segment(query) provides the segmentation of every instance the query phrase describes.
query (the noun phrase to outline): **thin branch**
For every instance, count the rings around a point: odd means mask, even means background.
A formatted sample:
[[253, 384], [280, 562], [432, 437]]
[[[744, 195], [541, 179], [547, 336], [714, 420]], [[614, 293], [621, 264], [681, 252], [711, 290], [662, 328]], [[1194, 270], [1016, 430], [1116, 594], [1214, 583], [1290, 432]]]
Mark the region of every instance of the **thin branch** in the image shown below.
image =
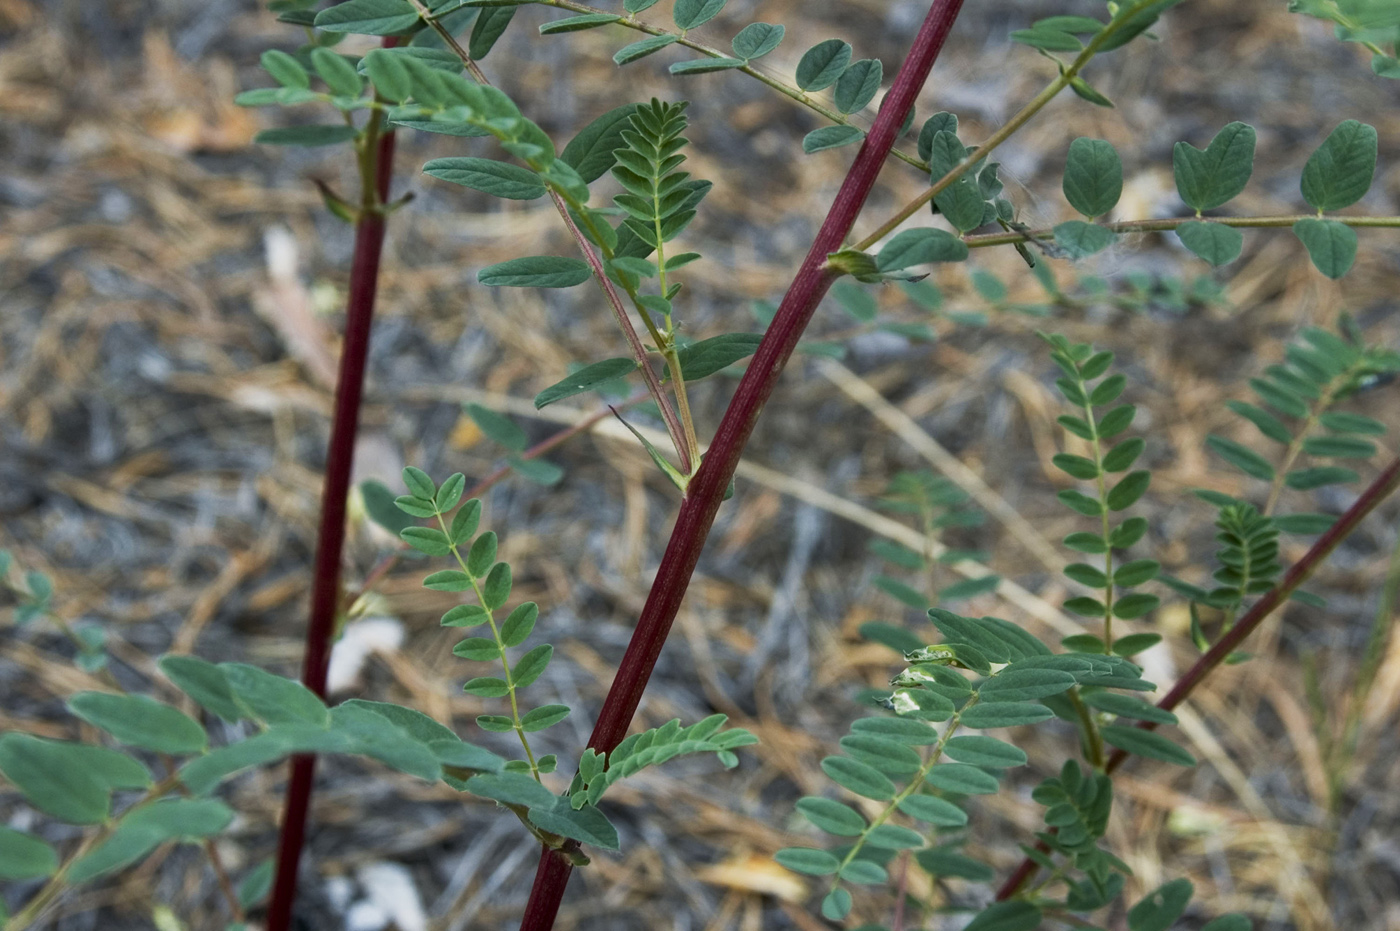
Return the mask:
[[[1134, 220], [1103, 224], [1104, 228], [1117, 233], [1130, 233], [1174, 230], [1187, 223], [1203, 221], [1238, 228], [1290, 228], [1299, 220], [1316, 218], [1316, 214], [1243, 217], [1189, 217]], [[1046, 228], [1016, 232], [964, 236], [963, 240], [970, 249], [1035, 241], [1049, 241], [1054, 239], [1054, 230]], [[1400, 216], [1328, 216], [1327, 218], [1355, 228], [1400, 228]]]

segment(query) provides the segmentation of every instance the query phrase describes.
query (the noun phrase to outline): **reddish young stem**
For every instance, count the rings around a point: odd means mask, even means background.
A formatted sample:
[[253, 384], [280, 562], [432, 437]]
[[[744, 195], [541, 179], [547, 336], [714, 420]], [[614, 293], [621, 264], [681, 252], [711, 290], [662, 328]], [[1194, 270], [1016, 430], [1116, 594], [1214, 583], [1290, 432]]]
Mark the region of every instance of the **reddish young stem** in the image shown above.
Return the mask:
[[[327, 457], [308, 627], [306, 631], [302, 683], [323, 699], [332, 638], [341, 597], [340, 580], [347, 504], [385, 228], [384, 204], [388, 202], [395, 137], [391, 129], [370, 140], [374, 190], [364, 192], [363, 207], [357, 219], [346, 318]], [[290, 923], [313, 783], [315, 755], [294, 756], [285, 797], [275, 881], [266, 922], [267, 931], [287, 931]], [[392, 36], [384, 40], [385, 47], [392, 47], [397, 41]]]
[[[702, 464], [691, 483], [645, 605], [597, 721], [588, 746], [602, 752], [611, 752], [625, 735], [678, 610], [719, 507], [759, 415], [815, 309], [838, 275], [827, 267], [827, 256], [842, 248], [962, 6], [962, 0], [935, 0], [816, 238], [735, 393]], [[545, 848], [521, 925], [522, 931], [547, 931], [552, 928], [571, 870], [566, 859]]]
[[[1301, 586], [1344, 539], [1352, 533], [1362, 520], [1400, 486], [1400, 458], [1390, 464], [1356, 501], [1284, 576], [1280, 583], [1272, 588], [1179, 679], [1156, 707], [1169, 711], [1175, 708], [1265, 620]], [[1004, 900], [1014, 895], [1035, 872], [1037, 865], [1026, 857], [997, 892], [997, 900]], [[1105, 771], [1111, 774], [1128, 758], [1128, 753], [1118, 748], [1107, 761]], [[1135, 726], [1145, 730], [1155, 730], [1156, 722], [1142, 721]], [[1047, 853], [1050, 847], [1042, 844], [1038, 849]]]

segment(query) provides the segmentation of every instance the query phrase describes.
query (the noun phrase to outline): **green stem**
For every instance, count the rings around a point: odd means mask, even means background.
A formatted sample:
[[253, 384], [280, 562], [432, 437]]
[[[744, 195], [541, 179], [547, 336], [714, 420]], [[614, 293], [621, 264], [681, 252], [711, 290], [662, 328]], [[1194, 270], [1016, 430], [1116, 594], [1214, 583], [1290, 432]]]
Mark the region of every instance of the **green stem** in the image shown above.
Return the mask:
[[[464, 575], [469, 579], [474, 593], [485, 612], [486, 619], [497, 647], [510, 702], [512, 724], [525, 752], [531, 773], [537, 782], [542, 782], [538, 766], [520, 717], [515, 683], [506, 653], [507, 646], [502, 640], [493, 612], [486, 599], [478, 579], [469, 569], [466, 561], [461, 555], [459, 547], [455, 541], [449, 543], [450, 550]], [[452, 536], [441, 511], [434, 507], [436, 519], [443, 534], [451, 542]]]
[[1100, 771], [1104, 769], [1106, 759], [1102, 737], [1097, 722], [1083, 701], [1077, 686], [1068, 690], [1067, 694], [1074, 707], [1084, 733], [1086, 758], [1093, 768]]
[[[1033, 241], [1053, 241], [1054, 229], [1045, 228], [1015, 232], [984, 234], [964, 236], [963, 240], [969, 248], [981, 248], [1003, 245], [1011, 245]], [[1239, 217], [1209, 217], [1205, 221], [1237, 228], [1291, 228], [1298, 220], [1314, 218], [1312, 214]], [[1172, 231], [1184, 224], [1198, 221], [1194, 215], [1190, 217], [1134, 220], [1106, 224], [1102, 224], [1104, 228], [1116, 233], [1126, 233]], [[1338, 216], [1328, 218], [1354, 228], [1400, 228], [1400, 216]]]

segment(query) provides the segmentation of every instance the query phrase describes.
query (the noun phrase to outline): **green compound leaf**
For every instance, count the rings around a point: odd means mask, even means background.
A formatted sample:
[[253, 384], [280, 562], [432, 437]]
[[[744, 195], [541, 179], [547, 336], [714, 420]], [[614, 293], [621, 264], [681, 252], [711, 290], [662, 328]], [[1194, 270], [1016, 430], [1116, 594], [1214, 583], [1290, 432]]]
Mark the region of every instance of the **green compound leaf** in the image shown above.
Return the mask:
[[1167, 931], [1186, 910], [1194, 891], [1193, 883], [1186, 879], [1178, 879], [1162, 885], [1146, 896], [1128, 911], [1128, 924], [1130, 931]]
[[0, 825], [0, 879], [14, 881], [41, 879], [51, 875], [58, 869], [58, 858], [56, 852], [43, 840]]
[[838, 80], [835, 88], [834, 97], [838, 109], [845, 115], [861, 110], [868, 105], [878, 91], [883, 77], [882, 63], [877, 59], [862, 59], [851, 64]]
[[838, 836], [859, 836], [865, 831], [867, 824], [863, 816], [849, 806], [831, 799], [813, 796], [808, 796], [799, 800], [796, 805], [797, 809], [813, 824], [825, 832]]
[[1001, 769], [1024, 765], [1028, 762], [1026, 754], [1017, 747], [992, 737], [967, 735], [953, 737], [945, 743], [945, 753], [954, 760], [976, 766]]
[[670, 33], [663, 35], [650, 37], [625, 46], [614, 55], [613, 59], [617, 65], [622, 66], [636, 61], [679, 41], [679, 36]]
[[592, 271], [583, 259], [559, 256], [533, 256], [510, 260], [483, 268], [478, 274], [478, 280], [481, 284], [492, 287], [517, 287], [566, 288], [576, 286], [589, 280]]
[[1066, 198], [1075, 209], [1090, 219], [1109, 213], [1121, 198], [1123, 183], [1123, 168], [1121, 160], [1113, 146], [1107, 141], [1082, 137], [1071, 142], [1062, 187]]
[[92, 691], [78, 693], [69, 700], [68, 707], [77, 717], [109, 733], [119, 742], [173, 755], [200, 753], [208, 746], [208, 739], [202, 726], [178, 710], [145, 696], [121, 695]]
[[1215, 267], [1224, 265], [1236, 259], [1241, 254], [1243, 242], [1243, 234], [1237, 229], [1218, 223], [1199, 221], [1190, 221], [1179, 226], [1175, 232], [1183, 245], [1198, 257]]
[[761, 341], [763, 333], [730, 333], [695, 342], [681, 349], [678, 354], [684, 379], [688, 382], [699, 380], [719, 372], [730, 365], [753, 354]]
[[887, 800], [893, 797], [896, 790], [894, 784], [884, 775], [869, 765], [847, 757], [829, 756], [821, 761], [821, 767], [828, 777], [843, 787], [858, 795], [881, 801]]
[[841, 39], [829, 39], [811, 48], [801, 57], [796, 72], [796, 83], [803, 91], [814, 91], [821, 90], [834, 84], [846, 70], [850, 63], [852, 55], [852, 47]]
[[677, 0], [673, 12], [673, 18], [677, 26], [683, 30], [693, 29], [711, 20], [723, 10], [727, 0]]
[[963, 931], [1034, 931], [1039, 928], [1042, 920], [1042, 914], [1039, 908], [1026, 902], [1016, 901], [1005, 901], [995, 903], [982, 911], [965, 927]]
[[842, 147], [862, 140], [865, 136], [864, 132], [857, 127], [846, 125], [835, 125], [820, 128], [809, 133], [803, 138], [802, 146], [804, 153], [811, 154], [830, 149]]
[[202, 707], [228, 722], [232, 723], [242, 718], [244, 714], [237, 704], [223, 672], [216, 666], [194, 656], [166, 655], [159, 660], [158, 664], [167, 677], [181, 690]]
[[1357, 250], [1357, 235], [1352, 228], [1338, 221], [1312, 218], [1305, 218], [1296, 222], [1293, 227], [1294, 234], [1304, 245], [1315, 267], [1326, 276], [1337, 280], [1348, 272], [1354, 262]]
[[1337, 126], [1306, 163], [1302, 174], [1301, 191], [1305, 200], [1318, 211], [1337, 210], [1355, 203], [1365, 195], [1373, 182], [1378, 150], [1378, 136], [1375, 127], [1355, 120], [1346, 120]]
[[900, 811], [918, 820], [940, 827], [959, 827], [967, 823], [968, 818], [965, 811], [947, 800], [929, 795], [915, 794], [901, 801], [898, 806]]
[[1070, 220], [1056, 225], [1053, 229], [1056, 244], [1062, 247], [1071, 259], [1083, 258], [1097, 253], [1109, 247], [1117, 238], [1117, 234], [1105, 227], [1084, 221]]
[[516, 200], [532, 200], [546, 195], [547, 188], [536, 173], [525, 168], [490, 159], [467, 157], [450, 157], [431, 160], [423, 166], [424, 173], [436, 178], [499, 197]]
[[808, 875], [822, 876], [835, 874], [840, 866], [840, 861], [832, 854], [826, 851], [809, 848], [792, 847], [779, 850], [774, 856], [775, 861], [787, 869]]
[[959, 262], [967, 259], [969, 251], [965, 243], [946, 231], [934, 229], [912, 229], [898, 233], [882, 247], [876, 258], [876, 268], [882, 272], [899, 270], [916, 265], [943, 262]]
[[1242, 122], [1231, 122], [1219, 132], [1203, 152], [1185, 142], [1178, 142], [1173, 151], [1173, 164], [1177, 187], [1184, 203], [1198, 211], [1212, 209], [1223, 205], [1243, 191], [1252, 173], [1256, 136], [1254, 128]]
[[998, 790], [999, 784], [996, 778], [975, 766], [959, 763], [948, 763], [934, 766], [925, 777], [925, 781], [931, 786], [946, 791], [964, 795], [981, 794], [995, 794]]
[[732, 42], [732, 49], [736, 57], [749, 61], [765, 56], [775, 50], [781, 43], [785, 35], [785, 26], [759, 22], [747, 26], [736, 35]]
[[551, 35], [585, 30], [599, 27], [620, 21], [622, 17], [615, 14], [598, 14], [587, 14], [569, 17], [543, 24], [539, 28], [540, 35]]
[[[610, 171], [616, 163], [615, 150], [624, 146], [622, 133], [629, 128], [631, 119], [637, 109], [637, 104], [627, 104], [604, 113], [586, 126], [567, 144], [558, 158], [574, 169], [585, 183], [591, 183]], [[664, 38], [675, 38], [669, 35]]]
[[674, 75], [702, 74], [741, 68], [746, 64], [743, 60], [731, 58], [703, 58], [675, 63], [669, 66], [669, 72]]
[[1231, 464], [1252, 477], [1271, 482], [1275, 476], [1275, 470], [1266, 459], [1247, 447], [1226, 438], [1211, 434], [1206, 438], [1206, 445]]
[[1178, 765], [1192, 767], [1197, 764], [1196, 759], [1188, 752], [1169, 739], [1155, 732], [1144, 730], [1140, 728], [1117, 725], [1106, 725], [1101, 728], [1101, 734], [1106, 742], [1129, 753]]
[[271, 129], [258, 132], [253, 142], [261, 144], [307, 147], [318, 147], [353, 141], [358, 135], [358, 130], [349, 125], [306, 125]]
[[410, 31], [419, 24], [419, 15], [408, 0], [347, 0], [317, 13], [314, 24], [317, 29], [333, 33], [350, 33], [366, 35], [397, 35]]
[[1053, 712], [1042, 704], [1027, 702], [982, 702], [963, 712], [960, 717], [963, 726], [974, 729], [986, 729], [1038, 723], [1054, 716]]

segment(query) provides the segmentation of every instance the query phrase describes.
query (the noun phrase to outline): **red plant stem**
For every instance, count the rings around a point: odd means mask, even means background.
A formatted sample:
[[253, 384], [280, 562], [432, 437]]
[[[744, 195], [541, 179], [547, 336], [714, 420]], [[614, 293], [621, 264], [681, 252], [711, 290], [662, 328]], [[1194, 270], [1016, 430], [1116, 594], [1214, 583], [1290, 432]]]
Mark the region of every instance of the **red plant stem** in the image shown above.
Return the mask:
[[[383, 205], [388, 201], [395, 139], [392, 129], [371, 140], [375, 192], [364, 191], [363, 207], [356, 222], [345, 331], [341, 353], [323, 489], [309, 621], [306, 637], [301, 683], [324, 699], [329, 656], [340, 599], [340, 577], [347, 504], [386, 222]], [[314, 775], [315, 755], [294, 755], [285, 797], [275, 881], [266, 922], [266, 931], [287, 931], [290, 924]], [[388, 36], [383, 45], [391, 48], [398, 40]]]
[[[1289, 598], [1317, 569], [1340, 543], [1353, 532], [1362, 520], [1400, 486], [1400, 458], [1391, 463], [1354, 503], [1285, 574], [1284, 578], [1257, 602], [1180, 678], [1156, 707], [1169, 711], [1181, 704], [1206, 676], [1225, 661], [1260, 624]], [[1015, 894], [1035, 872], [1036, 864], [1027, 857], [997, 892], [997, 900], [1004, 900]], [[1130, 755], [1118, 748], [1107, 761], [1105, 772], [1112, 774]], [[1144, 730], [1155, 730], [1156, 722], [1141, 721], [1135, 726]], [[1042, 852], [1048, 851], [1048, 846], [1040, 846]]]
[[[734, 474], [744, 446], [787, 361], [819, 303], [838, 275], [827, 267], [827, 256], [842, 248], [874, 184], [880, 170], [961, 9], [962, 0], [935, 0], [806, 258], [793, 281], [735, 393], [698, 472], [691, 481], [666, 550], [631, 640], [599, 715], [588, 746], [602, 752], [611, 752], [625, 735], [674, 620], [726, 490]], [[555, 852], [544, 848], [520, 931], [549, 931], [552, 927], [572, 868]]]

